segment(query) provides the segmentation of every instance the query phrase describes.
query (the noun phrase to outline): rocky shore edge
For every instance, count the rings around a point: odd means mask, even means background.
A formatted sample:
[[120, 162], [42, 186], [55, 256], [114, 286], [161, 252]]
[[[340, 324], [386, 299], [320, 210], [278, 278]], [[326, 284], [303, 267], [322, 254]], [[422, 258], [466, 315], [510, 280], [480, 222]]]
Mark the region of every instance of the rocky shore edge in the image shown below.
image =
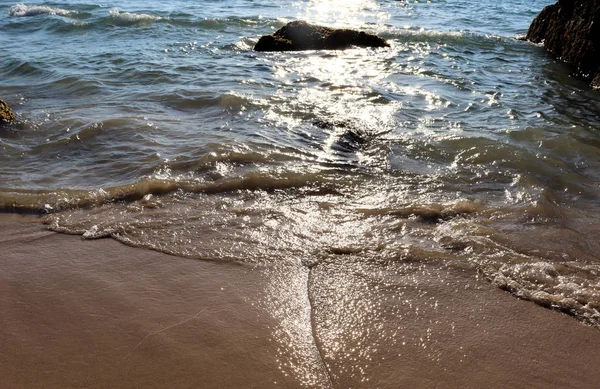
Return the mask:
[[12, 110], [5, 101], [1, 100], [0, 101], [0, 123], [4, 123], [9, 122], [15, 119], [15, 116]]
[[545, 7], [533, 21], [528, 31], [526, 39], [534, 43], [541, 43], [555, 57], [572, 65], [577, 68], [577, 75], [583, 79], [590, 82], [593, 88], [600, 89], [600, 0], [560, 0], [555, 4]]

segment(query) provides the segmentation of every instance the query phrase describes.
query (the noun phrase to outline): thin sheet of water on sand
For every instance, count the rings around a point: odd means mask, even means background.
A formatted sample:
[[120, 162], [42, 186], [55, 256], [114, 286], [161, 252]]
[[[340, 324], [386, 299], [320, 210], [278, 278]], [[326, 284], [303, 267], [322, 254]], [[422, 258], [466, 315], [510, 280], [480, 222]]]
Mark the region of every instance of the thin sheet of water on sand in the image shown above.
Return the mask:
[[[424, 264], [371, 262], [368, 270], [349, 255], [335, 257], [309, 269], [309, 274], [286, 273], [291, 277], [288, 284], [280, 283], [280, 290], [287, 298], [266, 298], [275, 292], [269, 267], [185, 259], [128, 247], [110, 239], [83, 241], [78, 237], [50, 233], [32, 218], [2, 214], [0, 224], [4, 233], [0, 241], [3, 254], [0, 263], [0, 300], [1, 318], [0, 367], [7, 387], [15, 388], [202, 387], [206, 388], [273, 387], [363, 387], [457, 387], [523, 387], [542, 388], [593, 387], [600, 378], [595, 362], [600, 359], [600, 332], [567, 316], [512, 297], [483, 280], [474, 280], [457, 270]], [[295, 332], [315, 346], [303, 344], [281, 343], [286, 335]]]

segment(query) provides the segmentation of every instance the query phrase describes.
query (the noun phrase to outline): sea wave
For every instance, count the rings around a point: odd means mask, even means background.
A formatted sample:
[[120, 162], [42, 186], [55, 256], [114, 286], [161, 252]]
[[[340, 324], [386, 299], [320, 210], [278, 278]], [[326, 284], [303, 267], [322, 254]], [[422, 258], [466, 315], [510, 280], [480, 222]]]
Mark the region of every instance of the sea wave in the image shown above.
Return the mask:
[[165, 178], [158, 176], [144, 178], [134, 183], [98, 189], [20, 190], [5, 189], [0, 191], [0, 210], [40, 213], [46, 213], [71, 209], [92, 207], [120, 201], [130, 202], [140, 200], [149, 195], [163, 195], [175, 192], [188, 193], [203, 193], [212, 194], [233, 192], [243, 190], [257, 190], [268, 191], [309, 186], [317, 182], [328, 181], [317, 174], [288, 172], [275, 174], [259, 172], [249, 172], [241, 176], [224, 178], [213, 181], [198, 178], [183, 176]]
[[195, 110], [207, 107], [215, 107], [213, 106], [228, 108], [247, 106], [252, 104], [251, 100], [243, 96], [241, 96], [233, 92], [229, 93], [225, 93], [217, 95], [209, 93], [199, 94], [194, 95], [190, 92], [184, 91], [178, 91], [180, 92], [166, 94], [161, 97], [161, 99], [164, 103], [181, 110]]
[[67, 16], [71, 14], [77, 12], [64, 9], [56, 8], [51, 8], [47, 6], [30, 6], [23, 4], [16, 4], [11, 7], [8, 11], [9, 16], [16, 17], [23, 17], [40, 15], [45, 14], [52, 15]]
[[115, 24], [120, 25], [127, 25], [157, 20], [163, 19], [161, 17], [153, 15], [147, 14], [140, 14], [125, 12], [121, 12], [118, 8], [114, 8], [108, 11]]

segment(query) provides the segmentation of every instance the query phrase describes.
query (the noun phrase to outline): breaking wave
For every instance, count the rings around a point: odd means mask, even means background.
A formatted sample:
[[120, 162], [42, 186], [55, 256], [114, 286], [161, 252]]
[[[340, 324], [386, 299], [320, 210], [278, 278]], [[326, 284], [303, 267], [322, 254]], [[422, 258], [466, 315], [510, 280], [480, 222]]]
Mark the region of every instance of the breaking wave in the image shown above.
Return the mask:
[[161, 17], [148, 14], [140, 14], [125, 12], [121, 12], [118, 8], [114, 8], [108, 11], [115, 24], [120, 25], [124, 25], [135, 24], [141, 22], [145, 22], [149, 21], [160, 20]]
[[67, 16], [77, 12], [58, 8], [51, 8], [47, 6], [29, 6], [22, 4], [17, 4], [12, 6], [11, 6], [8, 12], [9, 15], [15, 17], [24, 17], [40, 15], [44, 14], [51, 15]]

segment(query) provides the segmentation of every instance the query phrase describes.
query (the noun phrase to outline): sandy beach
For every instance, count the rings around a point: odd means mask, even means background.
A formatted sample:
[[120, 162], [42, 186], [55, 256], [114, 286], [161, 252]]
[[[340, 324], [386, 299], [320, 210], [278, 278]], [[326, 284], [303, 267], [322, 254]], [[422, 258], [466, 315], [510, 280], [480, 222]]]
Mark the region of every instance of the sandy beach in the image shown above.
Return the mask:
[[[288, 309], [270, 313], [261, 302], [269, 288], [269, 270], [231, 263], [217, 263], [174, 257], [156, 252], [128, 247], [112, 239], [90, 240], [49, 232], [35, 217], [4, 213], [0, 218], [1, 237], [0, 288], [0, 375], [3, 388], [289, 388], [312, 387], [356, 388], [593, 388], [600, 379], [600, 332], [568, 316], [516, 298], [482, 280], [475, 280], [456, 272], [432, 270], [391, 274], [382, 268], [378, 279], [367, 279], [350, 263], [342, 266], [331, 262], [310, 269], [308, 317], [313, 344], [288, 345], [280, 329], [303, 324], [285, 320], [296, 315]], [[317, 352], [297, 352], [315, 346]], [[300, 307], [304, 297], [298, 296]]]

